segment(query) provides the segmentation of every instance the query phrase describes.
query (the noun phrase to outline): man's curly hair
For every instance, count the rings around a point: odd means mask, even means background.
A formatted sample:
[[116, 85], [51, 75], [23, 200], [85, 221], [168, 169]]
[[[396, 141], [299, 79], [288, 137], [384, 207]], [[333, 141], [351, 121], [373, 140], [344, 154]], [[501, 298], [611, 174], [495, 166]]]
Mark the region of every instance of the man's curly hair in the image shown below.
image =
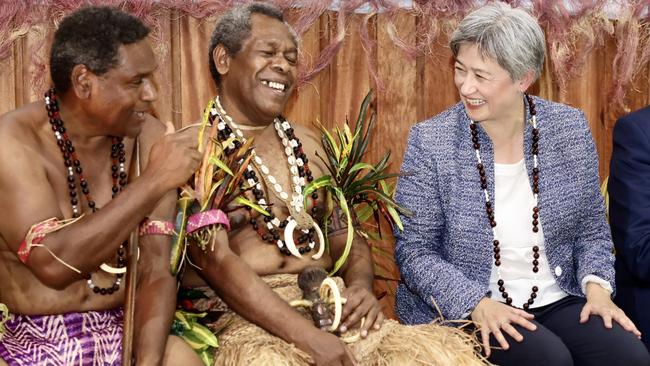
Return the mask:
[[71, 86], [71, 74], [74, 67], [80, 64], [85, 65], [89, 70], [98, 75], [104, 74], [118, 63], [118, 50], [120, 46], [134, 43], [144, 39], [151, 31], [139, 19], [116, 8], [101, 6], [89, 6], [81, 9], [65, 17], [55, 33], [50, 55], [50, 72], [52, 81], [57, 91], [61, 93], [67, 92]]

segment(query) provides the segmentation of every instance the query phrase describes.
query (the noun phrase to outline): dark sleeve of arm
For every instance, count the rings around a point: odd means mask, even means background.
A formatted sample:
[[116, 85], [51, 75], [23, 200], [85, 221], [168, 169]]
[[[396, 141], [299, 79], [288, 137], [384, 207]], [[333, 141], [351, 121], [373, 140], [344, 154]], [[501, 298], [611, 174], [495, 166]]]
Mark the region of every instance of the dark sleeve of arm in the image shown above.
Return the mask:
[[442, 256], [443, 234], [445, 219], [441, 205], [441, 200], [437, 185], [436, 166], [433, 162], [432, 154], [428, 152], [417, 125], [411, 132], [402, 168], [403, 176], [399, 178], [396, 197], [398, 202], [414, 212], [412, 217], [401, 216], [405, 231], [396, 233], [396, 245], [395, 254], [404, 284], [426, 303], [435, 308], [434, 303], [439, 307], [444, 317], [448, 319], [459, 319], [477, 304], [486, 294], [487, 289], [479, 283], [470, 279], [457, 267]]
[[617, 122], [614, 131], [613, 152], [610, 169], [609, 189], [610, 207], [610, 221], [617, 254], [621, 256], [627, 268], [637, 277], [645, 281], [650, 281], [650, 131], [645, 130], [642, 126], [650, 126], [648, 123], [642, 124], [630, 119], [622, 119]]

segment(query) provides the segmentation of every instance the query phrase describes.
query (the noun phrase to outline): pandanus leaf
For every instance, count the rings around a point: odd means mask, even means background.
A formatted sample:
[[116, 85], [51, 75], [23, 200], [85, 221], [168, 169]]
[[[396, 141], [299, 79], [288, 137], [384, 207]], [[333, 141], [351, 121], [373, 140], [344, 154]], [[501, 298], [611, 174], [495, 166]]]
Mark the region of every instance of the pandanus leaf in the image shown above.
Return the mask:
[[[355, 140], [353, 146], [353, 158], [355, 161], [363, 156], [369, 140], [369, 133], [374, 126], [374, 113], [371, 114], [370, 123], [364, 134], [364, 131], [367, 112], [369, 106], [372, 100], [372, 90], [370, 90], [365, 97], [360, 108], [359, 114], [357, 119], [355, 123]], [[363, 134], [364, 137], [360, 139], [358, 138]]]
[[358, 171], [363, 169], [367, 169], [373, 171], [375, 171], [375, 167], [369, 163], [359, 162], [352, 166], [349, 172], [350, 173]]
[[236, 202], [241, 205], [249, 207], [263, 215], [267, 216], [271, 215], [263, 208], [259, 205], [252, 202], [246, 198], [240, 195], [235, 198], [235, 202]]
[[333, 182], [331, 176], [325, 175], [316, 179], [307, 185], [303, 190], [303, 198], [305, 199], [310, 196], [313, 192], [325, 187], [332, 186]]
[[185, 249], [186, 226], [188, 217], [188, 207], [194, 200], [193, 198], [183, 197], [178, 200], [178, 211], [175, 222], [175, 232], [172, 238], [172, 244], [170, 264], [170, 272], [174, 277], [178, 274]]
[[201, 211], [205, 211], [210, 203], [214, 201], [213, 197], [218, 190], [221, 186], [224, 180], [225, 179], [222, 179], [212, 184], [212, 186], [210, 194], [208, 195], [208, 199], [206, 199], [203, 203], [201, 207]]
[[324, 150], [326, 154], [327, 162], [321, 157], [316, 155], [321, 159], [329, 169], [333, 176], [335, 176], [339, 168], [339, 159], [340, 159], [338, 147], [335, 145], [330, 147], [327, 142], [328, 140], [323, 136], [321, 136], [321, 140]]
[[211, 183], [214, 166], [208, 163], [209, 158], [212, 156], [216, 149], [217, 144], [214, 143], [218, 128], [216, 123], [212, 124], [209, 135], [207, 139], [208, 143], [204, 151], [201, 149], [205, 141], [204, 132], [210, 121], [211, 112], [210, 111], [214, 106], [214, 101], [210, 101], [205, 111], [198, 137], [199, 151], [203, 152], [202, 164], [197, 175], [195, 172], [195, 190], [201, 196], [197, 197], [199, 201], [203, 200], [210, 190], [210, 188], [204, 188]]
[[340, 156], [340, 152], [333, 137], [330, 133], [320, 122], [316, 122], [322, 134], [321, 139], [324, 147], [327, 145], [329, 145], [333, 151], [334, 155], [336, 157]]
[[205, 130], [207, 127], [209, 123], [211, 111], [214, 107], [214, 100], [211, 100], [208, 105], [204, 111], [204, 114], [199, 128], [198, 139], [198, 150], [199, 152], [203, 152], [204, 137]]
[[354, 158], [357, 159], [361, 159], [364, 155], [368, 146], [372, 132], [376, 123], [376, 114], [372, 113], [370, 117], [370, 121], [369, 122], [368, 127], [365, 132], [365, 133], [358, 143], [358, 147], [355, 149], [355, 153]]
[[403, 225], [399, 216], [399, 214], [395, 208], [393, 206], [389, 205], [385, 205], [385, 207], [389, 214], [392, 219], [393, 223], [398, 227], [400, 231], [403, 231]]
[[348, 165], [349, 160], [348, 157], [348, 156], [344, 156], [341, 160], [339, 167], [339, 169], [336, 176], [338, 181], [339, 180], [342, 178], [342, 177]]
[[347, 203], [347, 201], [342, 191], [337, 187], [332, 187], [336, 195], [337, 200], [342, 212], [345, 214], [347, 221], [347, 234], [345, 246], [343, 252], [339, 258], [335, 263], [333, 268], [330, 273], [330, 275], [334, 275], [345, 263], [349, 255], [352, 245], [353, 240], [354, 228], [352, 223], [352, 219]]
[[221, 169], [228, 174], [232, 176], [234, 175], [233, 173], [227, 165], [216, 156], [218, 155], [215, 154], [209, 158], [208, 162], [215, 165], [219, 168]]
[[334, 170], [335, 168], [329, 164], [316, 152], [315, 155], [322, 161], [324, 166], [327, 168], [330, 173], [331, 176], [336, 176], [336, 171]]
[[365, 202], [356, 206], [360, 208], [355, 209], [355, 214], [357, 219], [359, 223], [365, 223], [372, 215], [372, 214], [376, 208], [376, 204]]
[[235, 193], [233, 192], [237, 192], [237, 188], [242, 178], [248, 164], [249, 164], [252, 157], [251, 150], [248, 150], [247, 153], [240, 164], [237, 172], [232, 176], [226, 176], [225, 181], [222, 188], [217, 191], [218, 192], [213, 202], [213, 206], [220, 207], [224, 207], [228, 205], [234, 198], [234, 197], [239, 196], [242, 192]]
[[352, 150], [354, 140], [348, 124], [347, 122], [346, 122], [343, 127], [343, 138], [344, 140], [342, 144], [342, 154], [340, 154], [344, 157], [348, 157], [348, 161], [349, 159], [350, 153]]
[[[318, 122], [321, 133], [321, 142], [326, 156], [315, 155], [324, 163], [330, 174], [320, 180], [314, 181], [303, 190], [304, 199], [318, 188], [325, 191], [326, 211], [323, 217], [326, 223], [330, 219], [335, 202], [341, 209], [348, 219], [348, 235], [342, 255], [335, 263], [332, 273], [339, 271], [348, 258], [355, 230], [352, 226], [353, 221], [364, 223], [363, 228], [358, 229], [365, 234], [360, 236], [375, 236], [374, 229], [381, 238], [381, 223], [384, 219], [401, 230], [403, 226], [399, 214], [407, 215], [411, 212], [398, 205], [393, 198], [393, 189], [386, 184], [386, 180], [398, 177], [398, 173], [387, 173], [391, 154], [387, 151], [375, 165], [362, 161], [368, 147], [377, 121], [375, 110], [370, 107], [373, 99], [372, 90], [364, 97], [353, 131], [348, 120], [342, 125], [329, 130]], [[374, 217], [374, 224], [370, 222]]]

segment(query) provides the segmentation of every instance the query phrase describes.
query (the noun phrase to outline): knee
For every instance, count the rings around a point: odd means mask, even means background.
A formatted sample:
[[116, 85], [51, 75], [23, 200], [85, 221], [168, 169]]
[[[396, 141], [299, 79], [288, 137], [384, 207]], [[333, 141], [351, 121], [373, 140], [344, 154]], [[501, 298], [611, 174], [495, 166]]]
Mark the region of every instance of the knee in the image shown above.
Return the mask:
[[550, 342], [541, 343], [535, 347], [538, 350], [531, 356], [538, 361], [534, 361], [531, 363], [537, 365], [570, 366], [574, 366], [573, 358], [568, 348], [558, 338]]
[[634, 339], [623, 347], [619, 347], [619, 351], [617, 357], [617, 364], [622, 365], [650, 366], [650, 355], [645, 345], [640, 341]]
[[173, 335], [168, 337], [162, 363], [163, 366], [181, 365], [196, 366], [202, 366], [204, 365], [201, 359], [193, 349], [181, 338]]
[[547, 354], [550, 359], [548, 360], [547, 365], [555, 365], [572, 366], [574, 365], [573, 358], [569, 350], [565, 347], [560, 347], [562, 348], [551, 350]]
[[524, 336], [523, 342], [517, 343], [514, 339], [508, 338], [510, 346], [508, 350], [495, 353], [489, 360], [495, 364], [506, 365], [548, 366], [574, 366], [573, 358], [569, 350], [560, 338], [547, 331], [539, 330], [532, 332], [518, 329]]

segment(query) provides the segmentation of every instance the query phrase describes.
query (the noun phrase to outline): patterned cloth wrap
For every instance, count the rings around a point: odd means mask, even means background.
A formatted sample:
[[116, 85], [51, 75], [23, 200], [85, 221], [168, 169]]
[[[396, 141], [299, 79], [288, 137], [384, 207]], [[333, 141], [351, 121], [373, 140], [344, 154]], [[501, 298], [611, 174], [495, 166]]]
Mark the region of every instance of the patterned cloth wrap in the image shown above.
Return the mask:
[[60, 366], [74, 365], [79, 366], [121, 366], [123, 309], [119, 308], [114, 310], [96, 311], [58, 315], [32, 316], [11, 314], [5, 325], [6, 330], [0, 339], [0, 359], [4, 360], [10, 366], [33, 366], [37, 365]]

